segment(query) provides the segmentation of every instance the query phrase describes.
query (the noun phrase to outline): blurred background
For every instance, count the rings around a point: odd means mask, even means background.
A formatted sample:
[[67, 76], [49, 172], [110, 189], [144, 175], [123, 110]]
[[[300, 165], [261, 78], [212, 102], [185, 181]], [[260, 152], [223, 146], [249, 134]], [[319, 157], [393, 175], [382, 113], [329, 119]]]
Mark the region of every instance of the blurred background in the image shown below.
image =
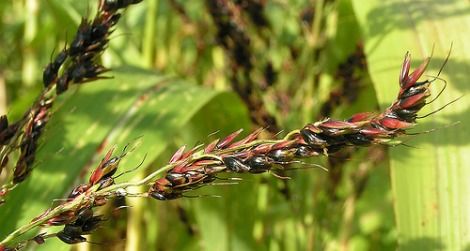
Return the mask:
[[[183, 145], [194, 146], [243, 128], [245, 135], [256, 128], [265, 127], [264, 137], [281, 136], [308, 123], [330, 117], [344, 120], [358, 112], [376, 112], [386, 108], [397, 95], [398, 77], [405, 52], [411, 51], [413, 69], [426, 57], [434, 55], [426, 75], [435, 77], [453, 44], [452, 53], [441, 77], [447, 80], [447, 89], [422, 114], [438, 109], [469, 91], [470, 51], [470, 7], [467, 1], [436, 1], [284, 0], [217, 0], [211, 1], [145, 0], [126, 10], [110, 39], [110, 46], [102, 56], [102, 63], [113, 70], [105, 74], [114, 78], [85, 84], [60, 97], [38, 152], [38, 163], [31, 177], [12, 192], [6, 204], [0, 207], [1, 237], [26, 223], [49, 207], [54, 199], [63, 198], [76, 185], [87, 179], [89, 171], [105, 154], [98, 149], [116, 147], [117, 154], [128, 143], [137, 145], [121, 164], [126, 170], [137, 166], [147, 154], [144, 164], [137, 171], [120, 177], [117, 182], [138, 178], [166, 164], [174, 151]], [[470, 102], [466, 96], [442, 111], [418, 122], [417, 135], [404, 138], [405, 144], [389, 148], [383, 146], [344, 149], [335, 155], [308, 160], [327, 168], [329, 172], [307, 165], [295, 165], [281, 174], [291, 179], [282, 179], [270, 174], [231, 176], [243, 178], [236, 184], [228, 180], [190, 192], [191, 197], [165, 202], [136, 198], [118, 199], [99, 210], [108, 219], [88, 238], [91, 242], [72, 246], [51, 239], [41, 246], [31, 245], [30, 249], [57, 250], [396, 250], [470, 250], [470, 207], [468, 110]], [[92, 17], [96, 11], [96, 1], [48, 0], [0, 1], [0, 112], [13, 120], [20, 118], [42, 89], [42, 70], [73, 36], [82, 17]], [[444, 87], [443, 81], [435, 81], [434, 94]]]

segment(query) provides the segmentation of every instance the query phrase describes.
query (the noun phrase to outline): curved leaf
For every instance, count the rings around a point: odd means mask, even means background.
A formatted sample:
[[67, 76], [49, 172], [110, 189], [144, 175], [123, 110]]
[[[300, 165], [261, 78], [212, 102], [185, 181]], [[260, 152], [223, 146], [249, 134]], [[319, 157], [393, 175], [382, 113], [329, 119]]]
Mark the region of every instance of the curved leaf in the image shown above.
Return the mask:
[[[470, 117], [467, 116], [470, 105], [468, 98], [463, 98], [436, 114], [420, 120], [416, 132], [435, 128], [440, 130], [427, 134], [421, 134], [410, 139], [406, 144], [414, 146], [414, 149], [401, 146], [391, 150], [391, 175], [400, 250], [463, 250], [470, 247], [470, 192], [468, 157], [470, 153]], [[440, 108], [469, 91], [470, 50], [468, 46], [470, 21], [470, 8], [466, 1], [370, 1], [366, 3], [355, 0], [354, 5], [359, 21], [364, 33], [366, 53], [369, 65], [369, 70], [377, 91], [379, 102], [385, 106], [394, 98], [389, 93], [396, 93], [398, 89], [398, 75], [405, 52], [409, 50], [413, 55], [412, 68], [416, 68], [425, 57], [430, 56], [434, 47], [434, 54], [430, 66], [425, 74], [436, 75], [453, 43], [452, 53], [441, 77], [447, 80], [447, 88], [439, 98], [427, 107], [427, 113]], [[435, 81], [432, 93], [437, 94], [443, 87], [442, 81]], [[460, 120], [460, 125], [447, 126]]]

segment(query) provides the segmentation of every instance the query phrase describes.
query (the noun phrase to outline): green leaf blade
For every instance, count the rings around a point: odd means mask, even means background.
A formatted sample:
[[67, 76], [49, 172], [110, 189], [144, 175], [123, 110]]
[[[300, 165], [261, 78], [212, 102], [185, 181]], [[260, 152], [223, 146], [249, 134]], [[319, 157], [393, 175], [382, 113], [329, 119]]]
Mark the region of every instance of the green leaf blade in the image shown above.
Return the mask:
[[[466, 115], [470, 104], [468, 100], [461, 99], [438, 113], [418, 121], [416, 132], [437, 128], [441, 129], [428, 134], [421, 134], [410, 139], [407, 143], [417, 149], [397, 147], [391, 150], [391, 172], [400, 250], [461, 250], [470, 247], [469, 225], [470, 227], [469, 182], [470, 170], [467, 163], [470, 150], [470, 135], [468, 134], [470, 118]], [[469, 37], [470, 17], [467, 4], [461, 1], [442, 3], [438, 1], [372, 1], [365, 5], [360, 1], [354, 1], [355, 10], [364, 33], [366, 53], [369, 65], [369, 70], [377, 91], [379, 101], [384, 107], [392, 101], [398, 89], [398, 75], [405, 51], [409, 50], [413, 54], [412, 68], [416, 67], [424, 57], [430, 56], [434, 45], [434, 56], [426, 74], [436, 75], [453, 43], [453, 52], [441, 76], [448, 84], [444, 94], [426, 108], [421, 114], [436, 110], [469, 91], [467, 83], [470, 79], [464, 72], [470, 71], [470, 50], [467, 45]], [[437, 81], [433, 83], [432, 93], [437, 94], [444, 84]], [[460, 125], [447, 126], [459, 121]]]

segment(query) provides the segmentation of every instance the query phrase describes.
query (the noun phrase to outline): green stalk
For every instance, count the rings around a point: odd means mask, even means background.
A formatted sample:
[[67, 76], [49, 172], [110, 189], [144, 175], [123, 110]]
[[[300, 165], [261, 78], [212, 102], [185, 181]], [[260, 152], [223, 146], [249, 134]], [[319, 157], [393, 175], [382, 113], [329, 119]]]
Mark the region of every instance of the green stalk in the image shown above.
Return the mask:
[[23, 44], [24, 48], [22, 72], [22, 77], [23, 83], [27, 86], [32, 86], [35, 82], [37, 74], [36, 69], [38, 69], [37, 64], [37, 60], [35, 51], [32, 45], [32, 43], [35, 38], [37, 34], [37, 14], [39, 6], [39, 2], [36, 0], [26, 0], [25, 11], [24, 37]]
[[153, 0], [151, 1], [146, 1], [147, 6], [145, 27], [144, 28], [144, 34], [142, 42], [143, 53], [142, 53], [144, 65], [143, 66], [149, 67], [153, 67], [154, 65], [156, 53], [155, 49], [156, 39], [156, 26], [158, 9], [159, 1], [157, 0]]
[[[126, 250], [142, 250], [141, 244], [143, 243], [142, 238], [144, 230], [144, 225], [141, 223], [144, 221], [143, 217], [145, 208], [144, 205], [145, 201], [136, 199], [127, 199], [128, 203], [130, 206], [127, 223], [126, 246]], [[145, 20], [144, 34], [142, 43], [143, 49], [143, 57], [144, 67], [151, 68], [154, 66], [156, 52], [155, 54], [156, 34], [156, 25], [159, 1], [157, 0], [147, 1], [146, 22]], [[138, 180], [144, 176], [145, 169], [139, 172], [134, 178]], [[131, 191], [134, 193], [144, 192], [142, 187], [136, 187]]]

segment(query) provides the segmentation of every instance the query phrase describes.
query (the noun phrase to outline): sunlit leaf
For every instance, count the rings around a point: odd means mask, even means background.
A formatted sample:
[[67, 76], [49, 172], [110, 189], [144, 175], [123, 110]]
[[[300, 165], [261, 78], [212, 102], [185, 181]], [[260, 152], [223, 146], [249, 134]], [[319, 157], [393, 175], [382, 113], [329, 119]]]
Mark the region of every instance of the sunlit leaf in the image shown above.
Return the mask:
[[[470, 184], [468, 180], [470, 173], [468, 166], [470, 153], [470, 141], [468, 112], [470, 104], [468, 98], [464, 97], [438, 113], [420, 120], [415, 132], [421, 132], [431, 129], [439, 129], [429, 134], [422, 134], [408, 138], [406, 144], [413, 147], [399, 146], [391, 150], [392, 189], [393, 189], [400, 250], [463, 250], [470, 247], [470, 203]], [[452, 55], [440, 76], [447, 81], [447, 88], [439, 98], [425, 109], [422, 114], [438, 109], [469, 91], [470, 50], [468, 46], [470, 21], [470, 9], [466, 1], [383, 1], [373, 0], [366, 3], [362, 1], [354, 1], [355, 9], [365, 37], [365, 48], [369, 66], [369, 71], [374, 82], [382, 108], [390, 103], [398, 89], [398, 76], [405, 51], [410, 51], [413, 57], [412, 68], [417, 67], [424, 58], [432, 55], [432, 62], [426, 73], [428, 78], [435, 76], [444, 62], [453, 42]], [[438, 80], [433, 83], [432, 91], [435, 96], [444, 86], [444, 81]], [[457, 126], [452, 124], [460, 121]]]

